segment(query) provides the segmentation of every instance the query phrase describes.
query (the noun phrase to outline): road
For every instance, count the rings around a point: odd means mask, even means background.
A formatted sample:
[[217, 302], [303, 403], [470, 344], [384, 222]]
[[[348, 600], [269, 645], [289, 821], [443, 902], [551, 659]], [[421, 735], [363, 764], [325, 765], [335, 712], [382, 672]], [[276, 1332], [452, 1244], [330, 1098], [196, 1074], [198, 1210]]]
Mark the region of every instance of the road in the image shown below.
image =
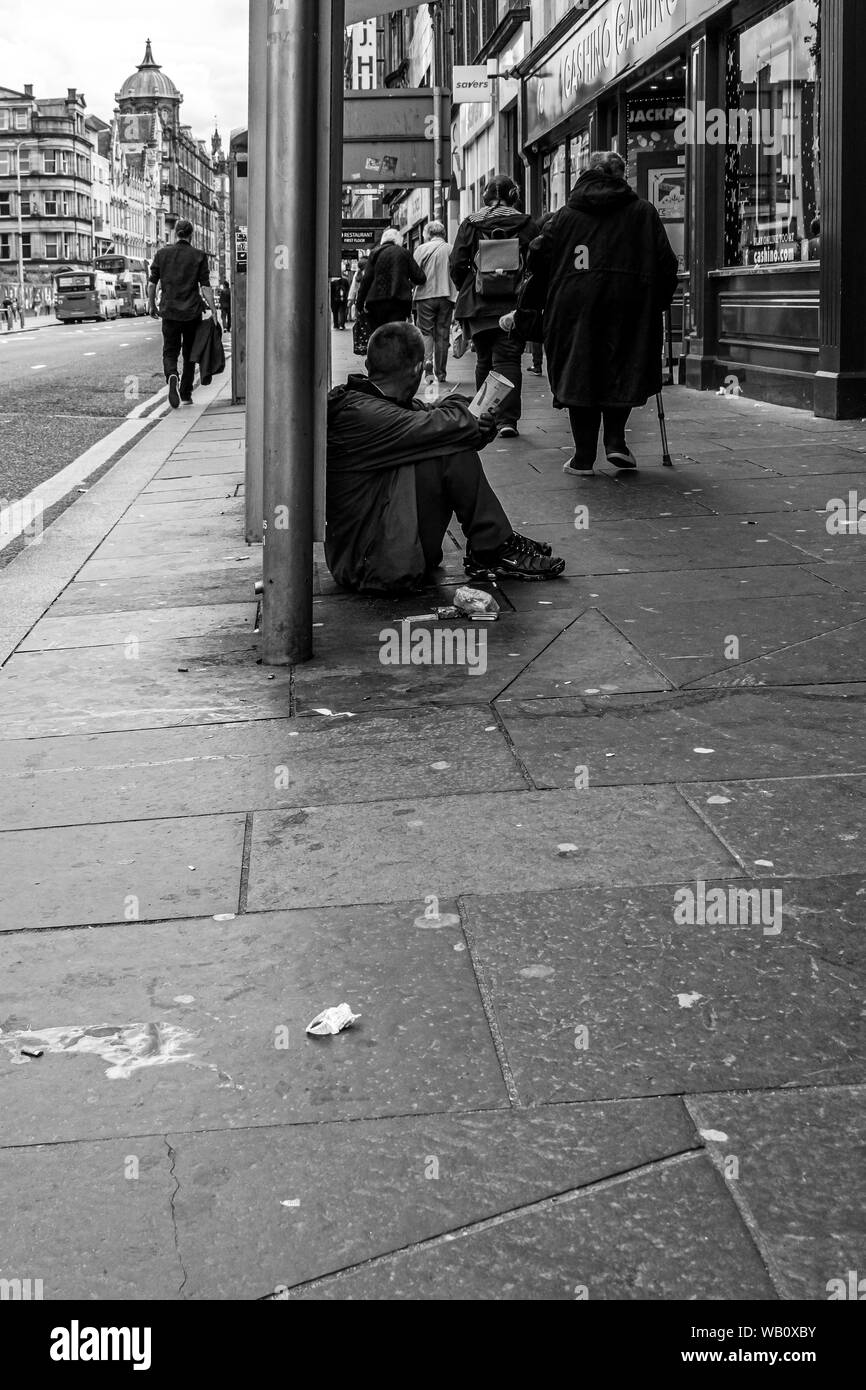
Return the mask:
[[147, 318], [80, 325], [57, 324], [20, 334], [0, 334], [0, 498], [14, 499], [26, 496], [34, 487], [48, 479], [113, 430], [130, 411], [162, 388], [160, 325]]

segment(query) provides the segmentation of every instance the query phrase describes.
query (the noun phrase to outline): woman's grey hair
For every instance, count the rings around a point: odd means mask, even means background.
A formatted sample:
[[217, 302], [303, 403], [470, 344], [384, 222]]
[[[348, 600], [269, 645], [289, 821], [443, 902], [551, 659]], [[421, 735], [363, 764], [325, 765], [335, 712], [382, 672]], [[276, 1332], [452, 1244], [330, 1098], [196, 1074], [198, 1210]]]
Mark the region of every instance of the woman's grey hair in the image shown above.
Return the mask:
[[402, 244], [402, 237], [399, 231], [395, 228], [389, 227], [382, 233], [380, 245], [391, 244]]
[[438, 221], [430, 221], [424, 231], [425, 240], [429, 241], [435, 237], [446, 239], [446, 230], [443, 224]]
[[616, 177], [623, 177], [626, 167], [625, 162], [621, 156], [613, 151], [597, 151], [590, 156], [589, 169], [598, 170], [605, 174]]

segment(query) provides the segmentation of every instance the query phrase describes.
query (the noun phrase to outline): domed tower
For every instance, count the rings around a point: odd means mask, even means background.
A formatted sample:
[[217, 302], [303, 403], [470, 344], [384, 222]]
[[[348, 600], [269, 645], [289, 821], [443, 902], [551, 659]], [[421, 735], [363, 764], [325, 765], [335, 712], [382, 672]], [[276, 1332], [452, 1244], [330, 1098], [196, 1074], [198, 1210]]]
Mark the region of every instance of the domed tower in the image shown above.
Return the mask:
[[183, 97], [173, 82], [164, 73], [153, 57], [151, 42], [148, 37], [143, 60], [135, 72], [125, 80], [116, 96], [118, 110], [123, 114], [144, 113], [158, 113], [164, 128], [176, 132], [180, 124], [179, 113]]

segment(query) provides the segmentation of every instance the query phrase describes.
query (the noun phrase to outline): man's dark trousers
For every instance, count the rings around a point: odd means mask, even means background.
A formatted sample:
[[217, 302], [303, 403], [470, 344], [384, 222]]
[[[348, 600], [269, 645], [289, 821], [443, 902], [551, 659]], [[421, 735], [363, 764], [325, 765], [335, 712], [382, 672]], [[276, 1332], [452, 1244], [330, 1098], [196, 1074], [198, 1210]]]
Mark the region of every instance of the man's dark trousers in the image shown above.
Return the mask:
[[467, 450], [444, 457], [439, 456], [425, 459], [414, 467], [419, 535], [428, 571], [434, 569], [442, 562], [442, 543], [452, 514], [456, 515], [471, 550], [476, 553], [494, 550], [505, 542], [512, 533], [512, 527], [484, 472], [480, 457], [474, 450]]
[[165, 379], [178, 373], [178, 360], [182, 348], [183, 358], [183, 368], [179, 384], [179, 392], [182, 397], [189, 397], [192, 393], [195, 374], [195, 365], [190, 359], [197, 330], [201, 322], [201, 315], [191, 320], [162, 320], [163, 346], [163, 360]]
[[497, 425], [516, 425], [521, 415], [522, 357], [526, 344], [521, 338], [508, 334], [496, 325], [473, 334], [472, 340], [476, 350], [476, 389], [480, 388], [490, 371], [494, 370], [513, 383], [514, 389], [495, 411]]

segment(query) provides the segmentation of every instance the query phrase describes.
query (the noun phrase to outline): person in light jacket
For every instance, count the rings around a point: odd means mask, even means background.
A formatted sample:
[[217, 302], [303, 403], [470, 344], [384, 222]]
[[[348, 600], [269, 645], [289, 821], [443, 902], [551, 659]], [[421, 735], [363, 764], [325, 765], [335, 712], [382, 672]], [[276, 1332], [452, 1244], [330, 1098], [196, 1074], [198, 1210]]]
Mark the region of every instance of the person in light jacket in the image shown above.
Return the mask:
[[425, 229], [425, 241], [415, 250], [414, 259], [426, 276], [425, 284], [416, 288], [414, 301], [418, 328], [424, 337], [425, 347], [424, 370], [427, 384], [432, 384], [435, 376], [441, 382], [446, 382], [449, 345], [454, 303], [457, 297], [457, 291], [451, 278], [449, 265], [450, 255], [444, 224], [432, 220]]

